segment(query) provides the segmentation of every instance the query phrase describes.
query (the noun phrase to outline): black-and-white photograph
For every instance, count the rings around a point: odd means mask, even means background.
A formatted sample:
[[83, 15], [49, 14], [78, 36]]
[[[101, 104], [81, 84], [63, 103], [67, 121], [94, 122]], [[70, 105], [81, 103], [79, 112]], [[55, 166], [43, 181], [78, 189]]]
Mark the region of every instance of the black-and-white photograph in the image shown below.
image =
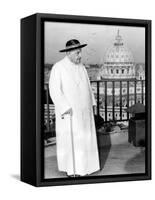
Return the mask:
[[65, 178], [75, 178], [79, 177], [133, 174], [142, 174], [146, 172], [145, 160], [146, 136], [145, 132], [146, 120], [146, 100], [145, 95], [146, 91], [145, 72], [145, 43], [145, 27], [110, 25], [91, 24], [62, 22], [56, 22], [46, 21], [44, 24], [44, 138], [44, 179]]

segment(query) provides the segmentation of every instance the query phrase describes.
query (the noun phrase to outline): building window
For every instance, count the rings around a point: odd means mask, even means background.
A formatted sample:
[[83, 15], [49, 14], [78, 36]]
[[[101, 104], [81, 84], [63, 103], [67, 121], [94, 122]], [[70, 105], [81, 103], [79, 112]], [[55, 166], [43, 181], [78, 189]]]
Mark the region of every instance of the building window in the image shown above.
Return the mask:
[[126, 93], [126, 89], [123, 89], [123, 93]]
[[111, 74], [113, 74], [113, 69], [111, 69]]
[[122, 69], [122, 74], [124, 74], [124, 69]]
[[119, 70], [117, 68], [116, 71], [117, 75], [119, 72]]

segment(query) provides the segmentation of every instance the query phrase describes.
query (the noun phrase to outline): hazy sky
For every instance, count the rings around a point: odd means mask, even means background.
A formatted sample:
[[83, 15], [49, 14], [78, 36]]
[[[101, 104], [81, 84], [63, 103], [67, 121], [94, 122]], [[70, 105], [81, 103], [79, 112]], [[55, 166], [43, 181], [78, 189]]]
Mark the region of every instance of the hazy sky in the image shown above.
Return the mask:
[[145, 62], [145, 29], [140, 27], [115, 26], [105, 25], [100, 25], [69, 23], [47, 22], [45, 22], [45, 63], [53, 64], [61, 59], [65, 56], [65, 53], [60, 53], [59, 50], [64, 49], [67, 41], [71, 39], [78, 39], [82, 44], [85, 43], [89, 45], [82, 49], [82, 59], [83, 63], [94, 64], [102, 64], [104, 60], [105, 52], [113, 43], [117, 34], [118, 29], [121, 36], [125, 45], [132, 51], [135, 62]]

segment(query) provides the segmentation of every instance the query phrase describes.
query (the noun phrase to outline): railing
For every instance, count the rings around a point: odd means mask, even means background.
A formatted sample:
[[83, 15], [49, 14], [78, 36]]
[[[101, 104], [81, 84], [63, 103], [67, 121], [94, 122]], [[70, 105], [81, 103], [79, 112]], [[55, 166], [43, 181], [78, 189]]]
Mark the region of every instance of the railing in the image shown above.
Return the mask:
[[44, 132], [48, 132], [48, 133], [50, 132], [52, 137], [54, 137], [55, 136], [54, 125], [55, 112], [53, 102], [52, 102], [50, 97], [49, 94], [49, 89], [48, 84], [44, 84], [44, 92], [45, 90], [44, 97]]
[[[130, 115], [126, 111], [130, 106], [139, 102], [140, 103], [145, 104], [145, 80], [125, 79], [118, 80], [106, 79], [108, 80], [91, 81], [92, 88], [94, 93], [96, 97], [97, 104], [97, 108], [96, 113], [98, 116], [101, 115], [101, 111], [104, 112], [104, 117], [105, 122], [112, 121], [125, 121], [129, 120]], [[110, 118], [108, 116], [108, 112], [111, 113]], [[123, 105], [123, 98], [125, 101], [125, 105]], [[126, 117], [125, 117], [121, 114], [125, 113]], [[119, 115], [116, 115], [120, 117], [116, 117], [115, 113]], [[95, 91], [94, 87], [95, 88], [97, 89]], [[102, 89], [102, 94], [101, 91], [101, 87]], [[101, 105], [102, 103], [102, 107], [101, 109]]]
[[[111, 121], [128, 121], [130, 117], [130, 114], [125, 110], [128, 108], [132, 105], [139, 102], [140, 103], [145, 104], [145, 80], [125, 79], [118, 80], [106, 79], [108, 80], [91, 81], [91, 86], [97, 102], [96, 114], [104, 118], [105, 123]], [[51, 103], [51, 101], [49, 95], [48, 84], [46, 84], [45, 87], [46, 96], [45, 111], [45, 122], [47, 131], [50, 131], [50, 126], [52, 123], [52, 116], [54, 116], [54, 107]]]

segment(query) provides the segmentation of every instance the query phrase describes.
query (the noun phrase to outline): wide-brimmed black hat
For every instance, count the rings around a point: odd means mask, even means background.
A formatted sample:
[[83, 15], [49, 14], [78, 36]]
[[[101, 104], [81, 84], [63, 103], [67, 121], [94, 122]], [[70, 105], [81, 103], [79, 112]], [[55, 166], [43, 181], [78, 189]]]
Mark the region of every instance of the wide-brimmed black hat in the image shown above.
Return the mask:
[[88, 45], [86, 44], [80, 44], [80, 42], [79, 41], [75, 39], [70, 39], [72, 40], [67, 41], [66, 46], [66, 48], [59, 51], [60, 52], [65, 52], [80, 48], [82, 48]]

